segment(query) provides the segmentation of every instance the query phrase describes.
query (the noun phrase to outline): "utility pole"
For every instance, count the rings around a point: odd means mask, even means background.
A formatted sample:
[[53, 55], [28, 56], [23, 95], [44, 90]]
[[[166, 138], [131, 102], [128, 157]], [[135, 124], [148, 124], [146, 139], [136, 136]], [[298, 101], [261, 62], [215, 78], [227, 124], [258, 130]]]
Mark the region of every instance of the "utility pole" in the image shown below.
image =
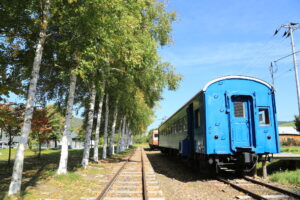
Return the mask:
[[284, 33], [283, 37], [290, 37], [291, 39], [291, 43], [293, 59], [295, 75], [296, 85], [297, 91], [298, 109], [298, 114], [300, 117], [300, 90], [298, 73], [298, 69], [296, 59], [296, 55], [295, 51], [294, 42], [293, 31], [300, 28], [299, 23], [292, 23], [291, 21], [291, 23], [283, 25], [281, 25], [279, 29], [276, 30], [274, 34], [275, 36], [278, 33], [281, 28], [283, 28], [287, 29]]
[[274, 72], [275, 74], [273, 66], [273, 62], [270, 63], [270, 68], [269, 68], [271, 76], [272, 81], [272, 85], [274, 89], [275, 88], [274, 83]]

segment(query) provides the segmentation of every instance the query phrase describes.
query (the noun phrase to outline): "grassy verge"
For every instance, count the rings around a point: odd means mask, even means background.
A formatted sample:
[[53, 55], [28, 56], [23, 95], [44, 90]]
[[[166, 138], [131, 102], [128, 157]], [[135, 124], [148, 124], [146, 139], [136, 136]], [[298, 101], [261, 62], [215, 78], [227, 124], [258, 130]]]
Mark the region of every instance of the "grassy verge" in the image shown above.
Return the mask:
[[142, 144], [137, 144], [135, 145], [136, 147], [149, 148], [149, 144], [148, 143], [144, 143]]
[[[267, 168], [269, 177], [271, 181], [278, 182], [284, 184], [288, 184], [293, 185], [300, 186], [300, 170], [296, 170], [295, 168], [296, 164], [295, 161], [275, 160], [271, 161], [273, 162], [267, 163]], [[300, 146], [281, 146], [281, 152], [286, 152], [291, 153], [300, 154]], [[262, 164], [258, 163], [257, 167], [258, 171], [258, 175], [262, 176]]]
[[[38, 160], [36, 153], [26, 149], [25, 154], [23, 175], [22, 184], [22, 193], [20, 199], [65, 199], [80, 199], [77, 197], [84, 195], [87, 191], [94, 192], [102, 188], [98, 186], [107, 178], [107, 176], [116, 164], [120, 162], [124, 156], [132, 153], [136, 149], [134, 147], [105, 160], [102, 160], [98, 163], [91, 162], [89, 167], [85, 169], [82, 168], [80, 164], [82, 157], [82, 150], [69, 150], [68, 169], [69, 173], [65, 175], [55, 175], [58, 166], [60, 154], [60, 150], [43, 150], [41, 158]], [[4, 199], [7, 193], [9, 184], [11, 179], [13, 160], [10, 166], [7, 165], [7, 150], [3, 148], [0, 152], [0, 199]], [[102, 154], [102, 148], [99, 148], [99, 158]], [[15, 150], [14, 148], [12, 158], [15, 156]]]
[[295, 170], [297, 171], [289, 171], [277, 172], [271, 175], [270, 176], [270, 180], [284, 184], [290, 184], [298, 186], [300, 186], [300, 170]]
[[286, 152], [291, 153], [300, 154], [300, 146], [281, 146], [281, 152]]
[[[43, 150], [40, 158], [38, 158], [35, 152], [26, 149], [25, 154], [24, 165], [22, 183], [22, 191], [25, 192], [28, 187], [36, 186], [39, 181], [47, 179], [55, 174], [56, 168], [57, 170], [60, 154], [60, 150]], [[7, 192], [11, 178], [13, 164], [14, 160], [13, 159], [10, 165], [7, 164], [7, 149], [2, 149], [0, 152], [2, 154], [0, 157], [0, 199], [3, 199]], [[69, 150], [69, 160], [68, 171], [74, 171], [80, 167], [80, 159], [82, 154], [82, 150]], [[12, 158], [16, 157], [15, 156], [16, 149], [13, 149], [12, 154]]]

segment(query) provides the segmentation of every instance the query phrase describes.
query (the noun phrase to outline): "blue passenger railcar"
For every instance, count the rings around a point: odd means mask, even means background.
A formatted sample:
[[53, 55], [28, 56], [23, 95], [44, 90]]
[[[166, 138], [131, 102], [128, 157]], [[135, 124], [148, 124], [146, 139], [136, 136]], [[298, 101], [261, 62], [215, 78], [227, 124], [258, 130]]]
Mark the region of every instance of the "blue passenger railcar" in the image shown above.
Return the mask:
[[276, 153], [280, 152], [275, 103], [274, 91], [271, 85], [263, 81], [256, 78], [243, 76], [227, 76], [212, 80], [204, 86], [204, 88], [159, 127], [159, 145], [163, 152], [177, 152], [182, 155], [214, 165], [217, 169], [223, 166], [237, 169], [252, 170], [259, 158], [265, 154]]

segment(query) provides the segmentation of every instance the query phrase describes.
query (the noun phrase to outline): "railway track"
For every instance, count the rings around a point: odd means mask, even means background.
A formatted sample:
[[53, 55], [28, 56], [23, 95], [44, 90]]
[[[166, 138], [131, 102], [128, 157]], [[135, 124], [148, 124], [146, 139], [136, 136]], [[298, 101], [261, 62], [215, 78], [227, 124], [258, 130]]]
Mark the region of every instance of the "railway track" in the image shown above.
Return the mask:
[[143, 150], [140, 148], [125, 162], [117, 172], [106, 186], [102, 192], [97, 198], [97, 200], [165, 200], [159, 187], [155, 175], [154, 171], [148, 159]]
[[217, 180], [229, 185], [233, 188], [245, 194], [244, 196], [236, 196], [237, 199], [258, 199], [262, 200], [273, 199], [300, 199], [300, 194], [295, 193], [275, 186], [253, 179], [249, 177], [245, 177], [238, 179], [228, 179], [220, 177], [217, 177]]

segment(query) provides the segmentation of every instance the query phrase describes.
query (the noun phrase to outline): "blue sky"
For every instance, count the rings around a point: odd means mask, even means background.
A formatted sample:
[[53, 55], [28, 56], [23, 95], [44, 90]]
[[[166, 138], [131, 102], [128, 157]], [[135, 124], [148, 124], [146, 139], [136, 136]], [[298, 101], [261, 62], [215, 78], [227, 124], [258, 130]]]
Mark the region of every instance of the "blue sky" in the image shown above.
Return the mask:
[[[183, 79], [178, 90], [174, 91], [170, 91], [164, 90], [163, 95], [164, 99], [160, 102], [155, 111], [156, 117], [148, 129], [155, 128], [162, 122], [162, 118], [168, 117], [171, 115], [195, 94], [209, 81], [217, 77], [228, 75], [242, 75], [253, 76], [271, 82], [269, 70], [270, 62], [291, 53], [290, 38], [282, 39], [283, 30], [278, 36], [273, 37], [274, 30], [282, 24], [293, 22], [300, 22], [300, 13], [299, 15], [300, 4], [300, 0], [238, 0], [191, 0], [187, 1], [181, 0], [168, 0], [167, 10], [176, 10], [178, 19], [173, 25], [173, 31], [172, 33], [174, 44], [160, 49], [160, 54], [163, 60], [169, 62], [176, 67], [176, 72], [183, 74]], [[292, 56], [279, 62], [275, 80], [276, 96], [278, 115], [278, 120], [293, 120], [294, 116], [298, 112], [296, 95], [295, 78], [293, 67]], [[300, 50], [300, 29], [294, 33], [296, 50]]]

